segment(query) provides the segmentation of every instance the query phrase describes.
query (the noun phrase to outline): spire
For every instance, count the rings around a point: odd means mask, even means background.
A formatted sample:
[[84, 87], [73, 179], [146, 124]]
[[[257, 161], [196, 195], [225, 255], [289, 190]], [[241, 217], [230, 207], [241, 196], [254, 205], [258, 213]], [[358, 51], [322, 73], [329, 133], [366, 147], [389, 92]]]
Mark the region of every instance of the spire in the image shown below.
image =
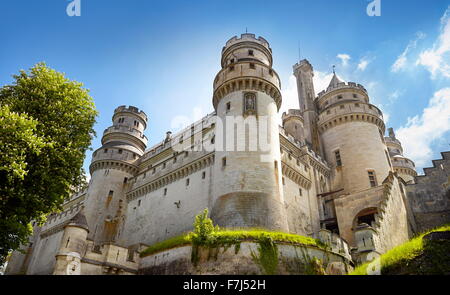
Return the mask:
[[332, 88], [336, 87], [338, 83], [342, 83], [342, 82], [337, 76], [335, 72], [335, 67], [333, 64], [333, 76], [328, 86], [328, 88]]

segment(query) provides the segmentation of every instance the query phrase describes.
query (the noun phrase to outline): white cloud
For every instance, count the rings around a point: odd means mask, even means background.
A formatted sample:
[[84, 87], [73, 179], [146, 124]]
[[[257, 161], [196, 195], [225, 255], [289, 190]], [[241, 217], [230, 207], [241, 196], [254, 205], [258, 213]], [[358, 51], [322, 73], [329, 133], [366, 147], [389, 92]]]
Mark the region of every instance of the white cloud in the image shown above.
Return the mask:
[[348, 62], [351, 58], [350, 55], [346, 54], [342, 53], [344, 54], [339, 54], [338, 53], [337, 58], [341, 59], [342, 65], [343, 67], [347, 66]]
[[[289, 78], [285, 88], [282, 89], [282, 105], [280, 109], [280, 114], [289, 109], [298, 109], [299, 105], [297, 89], [297, 84], [295, 76], [291, 75]], [[323, 90], [327, 88], [332, 78], [333, 73], [327, 73], [315, 70], [313, 80], [315, 92], [316, 95]], [[344, 79], [338, 75], [337, 75], [340, 80], [344, 81]]]
[[[317, 94], [323, 90], [326, 90], [333, 76], [333, 73], [319, 72], [321, 71], [315, 71], [314, 74], [313, 81], [316, 94]], [[345, 79], [344, 79], [337, 74], [337, 76], [341, 81], [345, 81]]]
[[404, 91], [405, 90], [395, 90], [395, 91], [388, 95], [388, 99], [390, 104], [391, 104], [396, 101], [399, 97], [403, 95]]
[[447, 87], [435, 92], [428, 105], [423, 111], [421, 115], [417, 115], [412, 118], [408, 118], [407, 124], [396, 131], [396, 135], [402, 143], [406, 154], [414, 161], [415, 161], [417, 166], [422, 167], [432, 164], [429, 161], [431, 160], [433, 151], [432, 152], [431, 144], [435, 141], [440, 139], [445, 134], [450, 131], [450, 87]]
[[391, 67], [391, 71], [393, 72], [397, 72], [405, 68], [407, 64], [407, 56], [409, 52], [417, 46], [417, 42], [422, 39], [425, 38], [425, 34], [421, 32], [417, 32], [416, 37], [415, 39], [409, 41], [408, 45], [407, 46], [403, 52], [399, 55], [397, 59]]
[[416, 65], [421, 65], [427, 68], [430, 73], [432, 78], [436, 78], [438, 74], [442, 74], [445, 78], [450, 78], [450, 5], [444, 14], [441, 19], [441, 25], [440, 34], [437, 41], [433, 44], [432, 48], [427, 49], [420, 53], [418, 60], [416, 61]]
[[[297, 84], [296, 79], [294, 75], [291, 75], [289, 78], [286, 88], [285, 88], [281, 90], [282, 94], [282, 103], [279, 114], [280, 113], [281, 114], [289, 109], [299, 109], [299, 106], [297, 90]], [[280, 120], [281, 120], [281, 116], [280, 115]], [[281, 121], [280, 122], [281, 125]]]
[[361, 59], [357, 67], [357, 69], [363, 71], [365, 70], [367, 66], [370, 62], [369, 60]]

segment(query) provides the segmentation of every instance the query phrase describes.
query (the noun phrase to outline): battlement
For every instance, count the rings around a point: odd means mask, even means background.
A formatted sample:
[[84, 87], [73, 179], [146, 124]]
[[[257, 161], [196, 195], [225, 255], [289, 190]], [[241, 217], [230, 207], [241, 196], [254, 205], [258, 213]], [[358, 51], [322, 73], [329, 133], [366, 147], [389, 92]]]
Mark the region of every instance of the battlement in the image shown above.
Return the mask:
[[267, 48], [271, 53], [273, 51], [272, 50], [267, 40], [260, 36], [256, 38], [255, 34], [247, 33], [243, 33], [239, 38], [236, 36], [233, 37], [228, 40], [222, 50], [223, 53], [228, 47], [238, 43], [247, 41], [256, 42]]
[[293, 67], [294, 74], [297, 70], [301, 68], [306, 67], [312, 72], [313, 72], [313, 67], [307, 59], [304, 59], [296, 63]]
[[137, 107], [124, 105], [117, 107], [114, 111], [114, 115], [118, 114], [119, 113], [127, 112], [136, 114], [144, 120], [144, 122], [147, 122], [147, 116], [144, 111], [138, 109]]
[[282, 121], [284, 126], [285, 121], [291, 118], [296, 118], [302, 121], [303, 122], [304, 120], [302, 115], [301, 110], [297, 109], [290, 109], [286, 112], [283, 112], [282, 117]]
[[360, 84], [353, 82], [339, 82], [341, 83], [337, 83], [337, 85], [333, 86], [329, 86], [327, 89], [322, 91], [318, 94], [317, 99], [318, 99], [324, 96], [324, 95], [339, 89], [355, 89], [360, 90], [367, 94], [369, 94], [368, 93], [364, 86]]

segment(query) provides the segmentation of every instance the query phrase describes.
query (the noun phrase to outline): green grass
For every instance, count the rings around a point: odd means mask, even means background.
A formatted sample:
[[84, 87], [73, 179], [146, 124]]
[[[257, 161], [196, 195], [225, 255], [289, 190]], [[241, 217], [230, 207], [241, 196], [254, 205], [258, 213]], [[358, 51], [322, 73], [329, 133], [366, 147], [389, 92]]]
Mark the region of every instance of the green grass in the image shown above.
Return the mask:
[[176, 236], [161, 242], [152, 245], [140, 253], [140, 256], [143, 257], [162, 251], [168, 249], [173, 248], [184, 245], [187, 245], [191, 243], [191, 240], [189, 234], [184, 234], [182, 235]]
[[[206, 246], [216, 247], [219, 246], [236, 245], [243, 241], [252, 241], [259, 242], [265, 239], [269, 238], [276, 242], [305, 245], [314, 246], [320, 248], [326, 248], [326, 246], [319, 241], [313, 238], [281, 232], [265, 230], [266, 229], [220, 229], [220, 230], [212, 232], [209, 236]], [[140, 255], [143, 257], [165, 250], [185, 245], [192, 244], [193, 233], [186, 233], [155, 244], [147, 248]]]
[[[394, 248], [390, 250], [381, 256], [381, 274], [385, 273], [387, 270], [391, 270], [402, 266], [406, 266], [411, 263], [414, 259], [418, 257], [424, 253], [424, 244], [422, 238], [427, 234], [431, 232], [444, 231], [450, 231], [450, 224], [446, 224], [446, 225], [430, 230], [419, 235], [409, 241]], [[367, 275], [367, 266], [371, 263], [369, 262], [357, 267], [350, 275]]]

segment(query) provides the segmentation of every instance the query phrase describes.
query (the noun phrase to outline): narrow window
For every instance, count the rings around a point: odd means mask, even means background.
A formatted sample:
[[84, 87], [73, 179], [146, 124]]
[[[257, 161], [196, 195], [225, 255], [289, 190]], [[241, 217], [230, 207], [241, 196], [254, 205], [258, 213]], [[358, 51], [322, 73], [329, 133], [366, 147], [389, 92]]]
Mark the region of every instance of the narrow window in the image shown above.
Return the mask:
[[222, 166], [225, 167], [226, 165], [226, 157], [223, 157], [222, 160]]
[[153, 174], [155, 174], [156, 170], [156, 168], [153, 168], [152, 173]]
[[359, 107], [359, 103], [355, 103], [355, 107]]
[[68, 246], [70, 241], [70, 237], [68, 237], [66, 244], [66, 249]]
[[120, 154], [122, 154], [123, 150], [121, 149], [119, 149], [118, 152]]
[[173, 162], [174, 163], [176, 163], [177, 159], [176, 155], [175, 157], [174, 155]]
[[234, 59], [233, 57], [230, 61], [230, 64], [234, 63]]
[[273, 75], [273, 70], [271, 69], [269, 69], [269, 73], [272, 77]]
[[108, 149], [104, 149], [104, 153], [107, 153], [108, 151]]
[[230, 111], [231, 107], [231, 103], [229, 102], [227, 102], [226, 105], [226, 111]]
[[255, 64], [254, 63], [250, 63], [250, 69], [255, 69]]
[[234, 66], [230, 66], [229, 69], [230, 73], [232, 71], [234, 71]]
[[377, 185], [376, 179], [375, 175], [375, 172], [373, 171], [368, 171], [369, 180], [371, 188], [372, 187], [378, 186]]
[[340, 151], [339, 150], [335, 151], [336, 166], [338, 166], [336, 167], [342, 166], [341, 156], [340, 155]]
[[188, 177], [186, 180], [186, 186], [189, 186], [190, 180]]
[[358, 98], [357, 94], [353, 94], [353, 98]]
[[286, 178], [282, 177], [282, 184], [285, 185], [285, 179]]
[[167, 194], [167, 188], [164, 188], [164, 192], [163, 195], [166, 196]]
[[302, 190], [303, 189], [299, 188], [299, 196], [302, 196]]
[[337, 98], [338, 99], [342, 99], [344, 97], [342, 95], [338, 95]]
[[185, 157], [188, 157], [188, 151], [185, 152]]
[[206, 175], [206, 172], [203, 171], [202, 174], [202, 179], [205, 179]]
[[126, 184], [128, 180], [127, 176], [126, 178], [125, 176], [123, 183]]
[[138, 208], [141, 204], [141, 200], [138, 200]]
[[166, 163], [164, 161], [162, 168], [164, 169], [166, 167]]
[[248, 50], [248, 55], [250, 56], [254, 56], [254, 54], [253, 50]]

